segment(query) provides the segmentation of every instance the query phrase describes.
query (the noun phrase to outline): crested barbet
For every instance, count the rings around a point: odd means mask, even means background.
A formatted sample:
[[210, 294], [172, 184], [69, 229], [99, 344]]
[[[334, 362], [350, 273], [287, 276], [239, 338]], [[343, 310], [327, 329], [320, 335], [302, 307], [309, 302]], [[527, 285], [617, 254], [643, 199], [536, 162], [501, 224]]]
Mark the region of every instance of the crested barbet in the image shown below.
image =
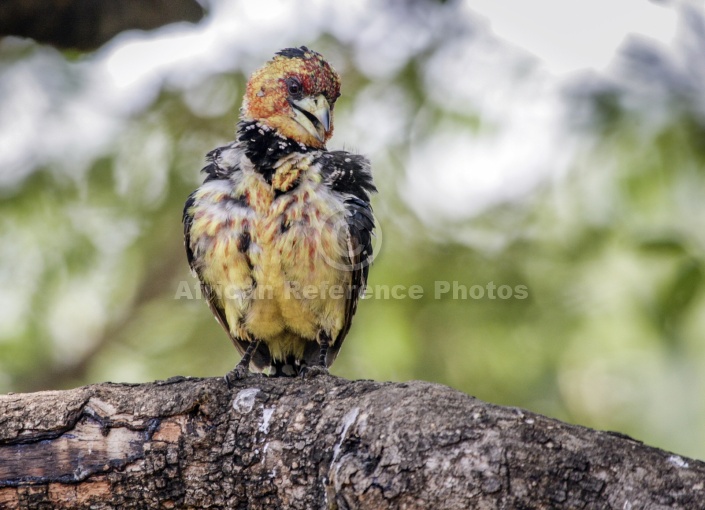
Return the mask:
[[201, 281], [202, 293], [215, 316], [243, 357], [226, 379], [229, 384], [250, 374], [250, 368], [274, 375], [318, 374], [327, 372], [349, 330], [358, 301], [365, 289], [372, 255], [373, 218], [369, 194], [376, 191], [367, 158], [344, 151], [327, 151], [326, 144], [333, 132], [333, 110], [340, 93], [340, 77], [319, 53], [304, 47], [283, 49], [261, 68], [253, 73], [248, 81], [234, 141], [207, 154], [204, 183], [188, 197], [183, 214], [186, 253], [191, 270]]

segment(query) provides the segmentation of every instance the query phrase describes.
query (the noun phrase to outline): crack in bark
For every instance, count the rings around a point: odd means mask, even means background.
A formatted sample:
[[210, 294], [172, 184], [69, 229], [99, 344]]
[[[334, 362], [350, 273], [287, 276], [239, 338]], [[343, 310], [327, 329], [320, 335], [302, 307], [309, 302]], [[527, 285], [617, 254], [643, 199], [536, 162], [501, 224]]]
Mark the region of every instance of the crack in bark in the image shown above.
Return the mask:
[[[51, 483], [69, 484], [82, 482], [94, 475], [123, 470], [128, 466], [144, 458], [144, 452], [140, 446], [151, 441], [154, 433], [162, 422], [160, 417], [151, 418], [142, 423], [134, 423], [123, 420], [115, 420], [102, 416], [88, 405], [88, 399], [78, 414], [74, 413], [66, 425], [59, 427], [57, 431], [26, 435], [15, 441], [6, 441], [0, 451], [0, 487], [17, 487], [31, 485], [45, 485]], [[131, 441], [129, 447], [137, 450], [123, 458], [110, 458], [106, 450], [104, 458], [99, 455], [86, 465], [80, 458], [78, 460], [70, 458], [74, 451], [80, 456], [82, 452], [81, 442], [101, 446], [101, 442], [92, 437], [88, 421], [96, 422], [101, 437], [108, 438], [112, 430], [123, 428], [132, 432], [142, 432], [140, 441]], [[43, 450], [43, 455], [55, 461], [54, 465], [37, 465], [44, 464], [44, 459], [35, 457], [37, 449]], [[33, 470], [40, 470], [48, 474], [38, 475], [20, 475], [13, 478], [14, 473], [29, 472]], [[70, 472], [65, 471], [71, 466]], [[27, 456], [33, 457], [28, 461]], [[89, 456], [93, 454], [89, 449]]]

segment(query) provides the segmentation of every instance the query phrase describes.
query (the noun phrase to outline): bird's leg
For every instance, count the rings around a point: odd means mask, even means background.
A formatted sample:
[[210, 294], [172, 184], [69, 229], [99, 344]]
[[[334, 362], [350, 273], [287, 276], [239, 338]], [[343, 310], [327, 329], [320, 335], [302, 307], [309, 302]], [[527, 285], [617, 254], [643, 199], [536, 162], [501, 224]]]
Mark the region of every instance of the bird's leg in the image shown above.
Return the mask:
[[226, 383], [231, 389], [236, 381], [246, 378], [249, 374], [249, 365], [253, 354], [259, 344], [259, 339], [254, 341], [250, 342], [240, 361], [233, 370], [224, 376]]
[[330, 343], [330, 339], [327, 334], [322, 332], [320, 336], [319, 345], [320, 345], [319, 358], [319, 366], [326, 368], [326, 362], [327, 354]]
[[328, 334], [322, 331], [321, 330], [318, 340], [320, 350], [319, 351], [319, 359], [317, 365], [302, 367], [300, 373], [303, 378], [312, 378], [321, 375], [327, 375], [329, 372], [326, 363], [327, 354], [330, 344], [330, 338]]

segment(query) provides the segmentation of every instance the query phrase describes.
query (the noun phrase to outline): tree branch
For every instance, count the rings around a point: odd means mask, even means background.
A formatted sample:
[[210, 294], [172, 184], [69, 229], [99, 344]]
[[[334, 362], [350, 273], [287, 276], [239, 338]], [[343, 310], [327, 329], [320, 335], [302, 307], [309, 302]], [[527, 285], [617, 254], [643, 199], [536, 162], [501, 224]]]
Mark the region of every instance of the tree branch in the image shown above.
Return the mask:
[[251, 377], [229, 391], [222, 380], [173, 378], [168, 381], [137, 385], [107, 383], [65, 391], [0, 396], [0, 508], [260, 508], [329, 509], [602, 508], [626, 509], [705, 508], [705, 464], [652, 448], [621, 435], [569, 425], [522, 410], [489, 405], [446, 387], [422, 382], [380, 383], [322, 376], [312, 380]]
[[0, 4], [0, 36], [12, 35], [32, 38], [39, 42], [53, 45], [59, 48], [73, 48], [85, 51], [95, 50], [120, 32], [132, 29], [150, 30], [173, 22], [184, 21], [197, 22], [203, 17], [203, 9], [196, 0], [122, 0], [118, 2], [106, 0], [3, 0]]

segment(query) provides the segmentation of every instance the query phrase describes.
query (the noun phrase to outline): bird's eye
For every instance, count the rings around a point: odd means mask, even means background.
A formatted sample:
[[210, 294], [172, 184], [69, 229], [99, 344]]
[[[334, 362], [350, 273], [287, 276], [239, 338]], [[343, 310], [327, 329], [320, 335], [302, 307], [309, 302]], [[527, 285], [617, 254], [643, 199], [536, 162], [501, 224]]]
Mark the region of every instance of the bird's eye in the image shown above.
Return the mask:
[[299, 80], [295, 78], [288, 78], [287, 83], [288, 91], [291, 96], [296, 96], [302, 93], [302, 86]]

